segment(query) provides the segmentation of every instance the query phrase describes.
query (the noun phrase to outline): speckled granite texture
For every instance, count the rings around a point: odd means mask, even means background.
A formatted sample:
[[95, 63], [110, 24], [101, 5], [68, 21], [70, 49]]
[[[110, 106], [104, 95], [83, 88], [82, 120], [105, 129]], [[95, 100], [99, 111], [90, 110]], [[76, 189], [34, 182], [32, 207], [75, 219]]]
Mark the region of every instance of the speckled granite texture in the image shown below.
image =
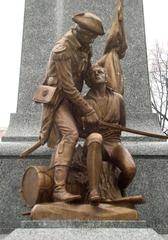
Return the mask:
[[[125, 143], [126, 146], [132, 154], [136, 162], [137, 168], [137, 173], [135, 178], [128, 190], [128, 194], [141, 194], [145, 196], [146, 204], [137, 206], [138, 211], [140, 215], [140, 220], [146, 220], [147, 226], [156, 229], [159, 233], [168, 234], [168, 197], [167, 193], [168, 185], [168, 180], [167, 176], [168, 168], [168, 143], [156, 142], [147, 142], [135, 143]], [[51, 152], [46, 147], [42, 147], [26, 160], [20, 159], [18, 154], [29, 145], [25, 143], [2, 143], [0, 146], [0, 214], [1, 217], [0, 228], [1, 233], [9, 232], [13, 228], [19, 227], [22, 220], [28, 220], [29, 218], [20, 214], [30, 209], [25, 208], [21, 199], [20, 192], [21, 180], [24, 170], [27, 166], [41, 164], [48, 164]]]
[[129, 220], [131, 221], [124, 220], [120, 220], [116, 221], [112, 220], [112, 221], [107, 220], [97, 221], [90, 221], [66, 220], [58, 220], [52, 221], [42, 220], [38, 221], [34, 220], [32, 221], [28, 220], [30, 221], [22, 221], [21, 224], [21, 228], [147, 228], [147, 226], [146, 221], [140, 220]]
[[163, 240], [163, 238], [153, 230], [151, 229], [118, 229], [115, 228], [111, 229], [107, 228], [89, 229], [91, 228], [83, 229], [70, 229], [72, 228], [67, 229], [63, 228], [64, 229], [58, 228], [60, 229], [17, 229], [9, 235], [6, 239], [7, 240], [23, 240], [21, 239], [28, 240], [51, 240], [49, 239], [56, 240], [74, 240], [78, 239], [85, 240], [112, 240], [110, 239], [117, 240], [134, 240], [132, 239], [141, 240]]
[[0, 234], [0, 240], [4, 240], [5, 238], [5, 237], [9, 236], [5, 234]]

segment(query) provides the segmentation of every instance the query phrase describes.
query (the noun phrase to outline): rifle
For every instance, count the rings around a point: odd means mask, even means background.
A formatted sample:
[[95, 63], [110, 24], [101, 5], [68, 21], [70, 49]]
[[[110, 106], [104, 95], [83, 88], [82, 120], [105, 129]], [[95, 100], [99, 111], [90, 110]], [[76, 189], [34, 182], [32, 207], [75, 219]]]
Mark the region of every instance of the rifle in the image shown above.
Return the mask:
[[29, 148], [24, 151], [20, 154], [20, 157], [25, 158], [31, 153], [41, 146], [42, 145], [40, 140], [39, 139], [36, 143]]
[[139, 135], [142, 135], [155, 138], [166, 139], [167, 141], [168, 137], [167, 135], [163, 135], [149, 132], [137, 130], [135, 129], [128, 128], [118, 124], [114, 124], [102, 121], [99, 121], [100, 125], [101, 125], [115, 129], [119, 129], [118, 130], [127, 132]]
[[[168, 136], [154, 133], [143, 131], [138, 130], [125, 127], [118, 124], [114, 124], [102, 121], [99, 121], [100, 126], [101, 125], [115, 129], [117, 129], [121, 131], [129, 132], [135, 134], [142, 135], [150, 137], [163, 139], [166, 140], [168, 139]], [[31, 153], [41, 146], [42, 145], [40, 140], [39, 139], [36, 143], [29, 148], [24, 151], [20, 154], [20, 157], [25, 158]]]
[[[46, 99], [45, 98], [46, 96], [48, 97], [47, 100], [51, 103], [53, 100], [54, 98], [55, 104], [53, 106], [54, 110], [53, 117], [56, 111], [63, 99], [63, 98], [64, 97], [60, 96], [58, 88], [49, 86], [45, 86], [41, 85], [36, 91], [33, 98], [37, 103], [46, 103]], [[20, 154], [20, 157], [25, 158], [31, 153], [41, 146], [42, 145], [43, 145], [39, 139], [38, 141], [29, 148], [24, 151]], [[43, 94], [46, 89], [48, 90], [47, 95], [46, 95], [44, 96]]]

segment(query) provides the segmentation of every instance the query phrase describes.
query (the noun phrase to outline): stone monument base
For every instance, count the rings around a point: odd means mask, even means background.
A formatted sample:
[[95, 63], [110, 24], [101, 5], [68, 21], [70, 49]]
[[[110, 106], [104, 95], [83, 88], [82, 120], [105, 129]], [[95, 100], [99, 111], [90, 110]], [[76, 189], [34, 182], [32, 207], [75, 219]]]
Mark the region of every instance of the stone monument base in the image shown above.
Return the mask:
[[[146, 227], [152, 228], [161, 234], [168, 234], [168, 220], [167, 216], [168, 202], [168, 197], [167, 193], [168, 185], [168, 180], [167, 176], [168, 168], [168, 142], [130, 142], [128, 143], [124, 143], [125, 147], [129, 150], [136, 162], [137, 169], [137, 173], [133, 182], [129, 187], [127, 194], [130, 195], [142, 194], [145, 198], [147, 204], [139, 205], [136, 207], [141, 220], [143, 219], [147, 221]], [[0, 234], [4, 234], [9, 233], [16, 228], [20, 228], [22, 220], [26, 221], [30, 219], [28, 217], [21, 214], [30, 210], [26, 207], [25, 207], [21, 197], [20, 189], [22, 176], [26, 168], [31, 165], [48, 165], [51, 157], [51, 151], [45, 146], [40, 148], [36, 151], [28, 158], [23, 160], [19, 156], [22, 151], [32, 145], [32, 142], [2, 142], [0, 145], [0, 199]], [[138, 221], [137, 225], [133, 227], [139, 226], [140, 222]], [[79, 221], [78, 221], [75, 226], [79, 226]], [[108, 226], [101, 226], [106, 228]], [[41, 226], [37, 227], [41, 229]], [[99, 221], [99, 223], [103, 221]]]
[[37, 204], [32, 208], [31, 212], [31, 216], [32, 220], [42, 220], [46, 219], [50, 220], [65, 219], [91, 220], [137, 220], [138, 218], [138, 214], [136, 210], [134, 208], [132, 204], [125, 204], [120, 203], [110, 204], [99, 204], [98, 206], [94, 206], [89, 204], [71, 204], [60, 202], [56, 202], [58, 203], [53, 203]]
[[55, 229], [51, 228], [45, 229], [38, 228], [36, 229], [32, 228], [34, 229], [29, 228], [31, 229], [17, 229], [10, 234], [7, 238], [4, 239], [9, 240], [23, 240], [21, 239], [28, 240], [44, 240], [42, 239], [48, 240], [52, 239], [54, 240], [58, 240], [62, 239], [67, 240], [74, 240], [78, 239], [85, 240], [103, 240], [101, 239], [108, 240], [112, 239], [115, 240], [134, 240], [132, 239], [141, 240], [163, 240], [163, 238], [152, 229], [148, 228], [146, 229], [138, 228], [140, 229], [134, 228], [136, 229], [126, 228], [121, 229], [119, 228], [66, 228], [68, 229], [63, 228], [59, 228]]

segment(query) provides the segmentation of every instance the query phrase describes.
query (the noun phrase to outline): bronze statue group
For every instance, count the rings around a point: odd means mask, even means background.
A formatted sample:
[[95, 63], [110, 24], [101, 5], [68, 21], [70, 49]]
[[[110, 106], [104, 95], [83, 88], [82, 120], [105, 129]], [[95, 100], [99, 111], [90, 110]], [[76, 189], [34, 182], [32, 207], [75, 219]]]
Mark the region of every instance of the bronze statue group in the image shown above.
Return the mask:
[[[103, 56], [93, 66], [91, 63], [92, 52], [91, 45], [96, 38], [104, 34], [103, 26], [101, 21], [95, 14], [87, 12], [77, 14], [72, 18], [76, 25], [69, 30], [61, 39], [57, 41], [51, 53], [43, 85], [57, 88], [55, 89], [55, 99], [54, 103], [43, 104], [42, 124], [39, 137], [42, 144], [48, 142], [48, 146], [52, 147], [54, 150], [50, 167], [54, 167], [54, 189], [52, 195], [53, 201], [57, 201], [72, 202], [81, 198], [80, 194], [73, 194], [67, 191], [66, 184], [74, 150], [79, 138], [84, 136], [87, 153], [86, 159], [87, 165], [89, 188], [89, 199], [92, 204], [100, 202], [101, 199], [98, 188], [101, 168], [103, 159], [112, 163], [119, 168], [120, 172], [118, 179], [118, 185], [124, 197], [126, 188], [132, 180], [135, 174], [136, 170], [135, 164], [130, 154], [121, 142], [121, 131], [117, 129], [109, 129], [109, 127], [101, 125], [101, 121], [119, 125], [125, 126], [125, 112], [123, 96], [123, 81], [120, 63], [120, 59], [124, 57], [127, 47], [123, 24], [123, 7], [120, 0], [117, 8], [117, 12], [108, 36]], [[86, 96], [82, 96], [81, 93], [84, 81], [90, 88]]]
[[[52, 148], [52, 155], [50, 165], [48, 169], [53, 171], [53, 185], [51, 195], [52, 202], [71, 202], [78, 201], [82, 198], [80, 192], [73, 193], [67, 189], [67, 182], [78, 141], [80, 137], [84, 139], [84, 144], [82, 149], [85, 160], [88, 182], [88, 200], [92, 205], [96, 205], [102, 202], [109, 202], [126, 196], [126, 189], [134, 177], [136, 172], [136, 167], [133, 158], [121, 142], [121, 130], [126, 126], [126, 119], [125, 115], [123, 77], [120, 61], [125, 55], [127, 48], [123, 19], [123, 0], [117, 0], [117, 10], [111, 27], [108, 32], [103, 56], [94, 64], [91, 63], [92, 53], [92, 44], [97, 37], [104, 35], [104, 31], [102, 21], [94, 14], [89, 12], [76, 14], [72, 19], [75, 24], [64, 36], [55, 43], [50, 55], [44, 81], [35, 92], [34, 99], [37, 102], [43, 103], [42, 120], [39, 138], [37, 144], [23, 153], [22, 157], [27, 155], [41, 145], [48, 144], [48, 147]], [[85, 97], [81, 93], [84, 82], [88, 85], [89, 89]], [[129, 200], [133, 202], [143, 202], [142, 196], [136, 199], [130, 198]], [[102, 178], [102, 170], [107, 175]], [[103, 190], [107, 187], [112, 190]], [[117, 174], [114, 173], [117, 168]]]

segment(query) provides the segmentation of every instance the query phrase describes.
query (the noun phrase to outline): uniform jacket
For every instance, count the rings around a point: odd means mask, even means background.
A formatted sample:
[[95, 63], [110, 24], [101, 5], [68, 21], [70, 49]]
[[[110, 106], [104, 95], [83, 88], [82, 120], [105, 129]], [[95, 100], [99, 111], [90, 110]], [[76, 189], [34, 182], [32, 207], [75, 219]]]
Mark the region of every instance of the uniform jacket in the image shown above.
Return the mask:
[[[57, 99], [54, 106], [58, 107], [58, 104], [65, 98], [69, 101], [76, 107], [81, 109], [84, 116], [94, 111], [92, 107], [88, 103], [81, 95], [80, 93], [82, 89], [84, 80], [87, 78], [88, 79], [91, 73], [91, 64], [90, 60], [92, 55], [92, 51], [90, 47], [86, 48], [82, 47], [73, 32], [73, 30], [70, 30], [57, 42], [52, 50], [49, 60], [47, 68], [45, 80], [43, 84], [57, 87]], [[56, 109], [52, 106], [44, 104], [43, 109], [42, 120], [42, 124], [40, 134], [41, 139], [43, 139], [43, 142], [47, 140], [49, 136], [52, 127], [52, 123]]]

